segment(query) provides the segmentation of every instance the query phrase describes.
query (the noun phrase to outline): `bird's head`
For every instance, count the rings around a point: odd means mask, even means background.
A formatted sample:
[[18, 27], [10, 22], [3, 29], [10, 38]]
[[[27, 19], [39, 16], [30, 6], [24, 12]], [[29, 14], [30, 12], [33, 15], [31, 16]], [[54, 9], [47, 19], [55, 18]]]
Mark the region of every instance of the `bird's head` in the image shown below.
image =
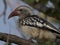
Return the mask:
[[21, 19], [28, 15], [33, 15], [33, 13], [31, 9], [29, 7], [25, 6], [20, 6], [13, 11], [12, 12], [8, 17], [9, 20], [10, 18], [15, 16], [19, 16], [20, 18]]

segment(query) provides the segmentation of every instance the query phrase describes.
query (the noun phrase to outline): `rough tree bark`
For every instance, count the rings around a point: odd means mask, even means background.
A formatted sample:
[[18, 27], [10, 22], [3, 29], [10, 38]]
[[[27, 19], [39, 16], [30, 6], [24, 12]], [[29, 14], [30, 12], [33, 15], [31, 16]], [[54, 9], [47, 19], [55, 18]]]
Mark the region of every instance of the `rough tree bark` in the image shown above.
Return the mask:
[[27, 40], [21, 38], [15, 35], [10, 34], [2, 33], [0, 31], [0, 40], [5, 41], [3, 42], [7, 42], [7, 36], [9, 35], [9, 41], [10, 43], [14, 43], [20, 45], [38, 45], [36, 44], [35, 44]]

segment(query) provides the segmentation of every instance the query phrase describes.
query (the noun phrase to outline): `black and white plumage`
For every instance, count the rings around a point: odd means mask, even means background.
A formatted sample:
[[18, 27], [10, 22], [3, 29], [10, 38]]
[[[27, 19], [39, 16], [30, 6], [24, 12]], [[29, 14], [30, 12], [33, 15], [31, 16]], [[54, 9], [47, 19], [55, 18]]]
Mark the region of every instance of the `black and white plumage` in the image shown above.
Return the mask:
[[52, 40], [57, 38], [55, 37], [60, 37], [60, 31], [53, 26], [52, 24], [45, 20], [36, 15], [29, 15], [31, 14], [26, 15], [23, 13], [20, 12], [25, 9], [20, 10], [22, 9], [18, 8], [20, 9], [16, 8], [10, 15], [8, 18], [10, 18], [14, 16], [19, 16], [20, 17], [18, 23], [19, 23], [19, 27], [25, 35], [30, 36], [32, 38], [47, 39], [50, 40], [51, 39]]

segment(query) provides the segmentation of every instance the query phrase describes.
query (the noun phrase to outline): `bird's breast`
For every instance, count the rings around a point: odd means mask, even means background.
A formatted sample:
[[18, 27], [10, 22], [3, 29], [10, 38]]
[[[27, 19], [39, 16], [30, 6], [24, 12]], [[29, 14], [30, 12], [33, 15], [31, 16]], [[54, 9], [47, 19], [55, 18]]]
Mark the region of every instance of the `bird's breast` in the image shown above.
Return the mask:
[[35, 28], [36, 27], [25, 26], [21, 26], [21, 29], [23, 33], [31, 37], [37, 37], [39, 34], [39, 29]]
[[55, 40], [56, 39], [56, 35], [53, 33], [49, 31], [40, 29], [34, 27], [26, 26], [21, 26], [22, 31], [25, 35], [35, 38], [37, 37], [39, 39], [44, 39], [51, 40]]

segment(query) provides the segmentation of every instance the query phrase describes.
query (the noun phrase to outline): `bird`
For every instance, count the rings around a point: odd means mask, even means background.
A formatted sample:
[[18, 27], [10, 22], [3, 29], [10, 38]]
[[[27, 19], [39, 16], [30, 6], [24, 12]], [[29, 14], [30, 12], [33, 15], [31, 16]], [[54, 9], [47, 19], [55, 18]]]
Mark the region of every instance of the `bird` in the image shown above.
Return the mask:
[[[33, 38], [33, 39], [38, 38], [38, 39], [55, 40], [56, 38], [60, 38], [60, 32], [59, 29], [58, 29], [46, 20], [38, 16], [38, 15], [34, 15], [33, 12], [31, 10], [30, 11], [28, 9], [31, 9], [29, 7], [23, 6], [22, 7], [20, 6], [15, 9], [14, 11], [12, 11], [12, 13], [8, 16], [8, 19], [12, 18], [12, 17], [17, 16], [20, 18], [18, 19], [18, 26], [21, 30], [23, 33], [24, 34], [30, 37], [30, 39]], [[26, 11], [27, 9], [28, 11]], [[25, 13], [25, 12], [27, 12]], [[23, 8], [22, 8], [23, 7]], [[25, 8], [24, 8], [25, 7]], [[28, 12], [28, 13], [27, 13]], [[31, 13], [31, 14], [30, 13]]]

